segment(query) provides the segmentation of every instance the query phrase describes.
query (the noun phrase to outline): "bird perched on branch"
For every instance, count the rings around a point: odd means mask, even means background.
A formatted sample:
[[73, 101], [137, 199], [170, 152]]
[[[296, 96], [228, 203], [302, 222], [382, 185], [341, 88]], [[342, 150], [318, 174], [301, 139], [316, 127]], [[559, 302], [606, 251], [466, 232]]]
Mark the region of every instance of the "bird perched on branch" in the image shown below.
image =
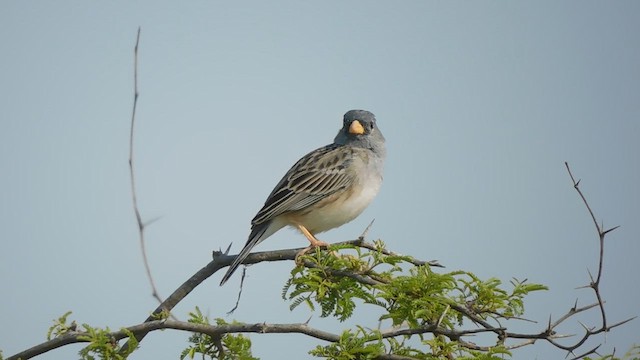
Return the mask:
[[310, 152], [293, 165], [271, 192], [262, 208], [253, 219], [251, 231], [247, 242], [222, 279], [220, 285], [223, 285], [246, 258], [255, 246], [285, 226], [290, 226], [299, 230], [309, 241], [312, 247], [329, 245], [315, 238], [315, 234], [335, 228], [353, 220], [366, 208], [377, 194], [382, 182], [383, 165], [386, 156], [385, 139], [377, 126], [374, 114], [364, 110], [350, 110], [344, 115], [342, 127], [335, 138], [333, 143]]

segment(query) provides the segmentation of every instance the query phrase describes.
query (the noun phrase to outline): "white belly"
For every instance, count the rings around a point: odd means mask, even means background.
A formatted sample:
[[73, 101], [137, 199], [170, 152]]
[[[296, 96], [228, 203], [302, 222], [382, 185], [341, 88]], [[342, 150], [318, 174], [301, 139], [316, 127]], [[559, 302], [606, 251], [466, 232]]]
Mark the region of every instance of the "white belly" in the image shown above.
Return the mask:
[[[375, 197], [379, 191], [382, 181], [381, 176], [369, 176], [371, 177], [358, 179], [359, 181], [350, 193], [336, 194], [344, 201], [337, 200], [315, 210], [304, 217], [302, 224], [314, 234], [326, 231], [340, 226], [353, 220], [365, 210]], [[346, 195], [344, 198], [339, 195]]]

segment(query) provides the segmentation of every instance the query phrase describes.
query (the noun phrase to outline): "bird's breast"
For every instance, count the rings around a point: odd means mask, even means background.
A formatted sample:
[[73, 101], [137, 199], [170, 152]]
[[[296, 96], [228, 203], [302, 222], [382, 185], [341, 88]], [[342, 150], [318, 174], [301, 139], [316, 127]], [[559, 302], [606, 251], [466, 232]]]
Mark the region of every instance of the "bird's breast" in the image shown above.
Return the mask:
[[352, 185], [343, 190], [333, 194], [322, 200], [314, 210], [306, 214], [300, 214], [299, 223], [303, 224], [313, 234], [326, 231], [340, 226], [353, 220], [367, 208], [379, 191], [382, 181], [381, 171], [371, 171], [370, 166], [375, 166], [375, 164], [364, 163], [358, 172]]

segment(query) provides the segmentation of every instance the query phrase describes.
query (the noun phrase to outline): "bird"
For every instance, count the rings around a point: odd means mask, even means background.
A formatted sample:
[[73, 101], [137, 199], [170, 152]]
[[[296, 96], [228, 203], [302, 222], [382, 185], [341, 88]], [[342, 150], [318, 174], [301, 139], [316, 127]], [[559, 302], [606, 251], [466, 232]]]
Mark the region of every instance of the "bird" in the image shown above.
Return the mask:
[[251, 222], [251, 230], [247, 242], [231, 264], [220, 282], [220, 287], [228, 280], [250, 253], [254, 247], [284, 227], [289, 226], [298, 230], [308, 239], [311, 247], [325, 246], [329, 244], [317, 239], [315, 235], [343, 225], [353, 220], [365, 210], [378, 193], [383, 180], [383, 169], [386, 156], [385, 139], [377, 125], [374, 114], [365, 110], [350, 110], [344, 114], [342, 127], [331, 144], [319, 148], [310, 152], [297, 161], [277, 184]]

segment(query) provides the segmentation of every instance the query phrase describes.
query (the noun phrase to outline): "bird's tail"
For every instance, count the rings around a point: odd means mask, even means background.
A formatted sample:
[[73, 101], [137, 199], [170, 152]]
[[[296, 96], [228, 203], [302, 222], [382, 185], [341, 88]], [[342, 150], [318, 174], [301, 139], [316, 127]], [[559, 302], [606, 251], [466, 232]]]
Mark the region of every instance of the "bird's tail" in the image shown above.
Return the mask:
[[269, 226], [269, 222], [263, 224], [257, 225], [253, 227], [251, 233], [247, 242], [244, 247], [241, 251], [236, 257], [231, 264], [222, 279], [220, 285], [221, 287], [227, 281], [242, 263], [250, 253], [253, 248], [257, 245], [264, 239], [263, 236], [268, 228]]

